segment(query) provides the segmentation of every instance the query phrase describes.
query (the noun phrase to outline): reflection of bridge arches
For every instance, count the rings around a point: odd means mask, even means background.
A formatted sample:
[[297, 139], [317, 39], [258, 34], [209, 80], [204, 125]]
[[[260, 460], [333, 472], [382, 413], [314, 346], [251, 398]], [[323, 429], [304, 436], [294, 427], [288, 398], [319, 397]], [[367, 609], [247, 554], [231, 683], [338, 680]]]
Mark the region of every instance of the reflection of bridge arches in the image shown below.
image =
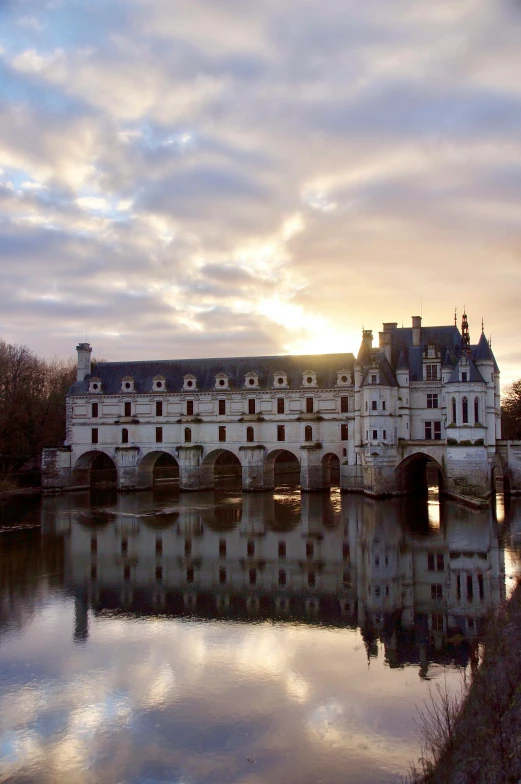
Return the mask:
[[242, 473], [242, 465], [241, 461], [235, 452], [226, 448], [220, 448], [210, 451], [204, 458], [201, 464], [201, 470], [206, 485], [210, 487], [227, 481], [232, 477], [240, 478]]
[[163, 450], [155, 450], [146, 454], [139, 463], [137, 469], [137, 476], [138, 486], [143, 487], [151, 487], [155, 482], [167, 479], [172, 480], [179, 478], [179, 467], [176, 458], [170, 453]]
[[82, 454], [77, 460], [72, 471], [72, 486], [111, 486], [117, 484], [117, 468], [111, 456], [102, 450], [92, 450]]
[[323, 487], [326, 489], [335, 486], [339, 486], [340, 482], [340, 461], [337, 455], [333, 453], [326, 453], [322, 459], [322, 471]]
[[441, 465], [430, 455], [422, 452], [417, 452], [405, 458], [396, 468], [399, 485], [403, 490], [409, 494], [418, 495], [427, 495], [429, 487], [437, 485], [440, 493], [444, 491], [445, 481], [444, 471]]

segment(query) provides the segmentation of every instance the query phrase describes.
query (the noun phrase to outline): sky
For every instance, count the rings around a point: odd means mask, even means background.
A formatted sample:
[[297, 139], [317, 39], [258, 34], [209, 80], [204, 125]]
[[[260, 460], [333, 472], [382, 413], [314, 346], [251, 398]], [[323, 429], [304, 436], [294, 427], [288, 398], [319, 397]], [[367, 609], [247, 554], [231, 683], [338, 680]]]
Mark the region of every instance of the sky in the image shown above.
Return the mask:
[[448, 324], [467, 307], [472, 342], [478, 342], [482, 318], [506, 383], [521, 376], [519, 295], [521, 282], [521, 0], [437, 0], [432, 4], [400, 0], [184, 0], [0, 0], [0, 338], [27, 345], [42, 356], [73, 357], [77, 341], [89, 340], [95, 357], [110, 360], [353, 351], [359, 348], [362, 326], [377, 333], [384, 320], [410, 326], [412, 316], [422, 314], [425, 325]]

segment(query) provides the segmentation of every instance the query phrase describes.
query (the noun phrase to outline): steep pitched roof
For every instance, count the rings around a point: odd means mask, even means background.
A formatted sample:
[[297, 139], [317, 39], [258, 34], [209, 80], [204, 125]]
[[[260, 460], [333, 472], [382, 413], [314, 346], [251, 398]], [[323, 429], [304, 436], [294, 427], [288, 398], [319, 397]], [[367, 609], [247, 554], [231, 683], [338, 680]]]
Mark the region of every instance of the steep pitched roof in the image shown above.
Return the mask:
[[495, 358], [491, 349], [488, 341], [483, 331], [479, 340], [477, 345], [474, 349], [473, 354], [473, 359], [475, 362], [484, 361], [488, 361], [493, 362], [497, 368]]
[[[365, 369], [362, 382], [362, 386], [366, 386], [366, 379], [378, 369], [379, 375], [378, 386], [399, 386], [393, 370], [383, 352], [373, 352], [371, 355], [371, 360], [375, 363], [376, 367], [370, 365]], [[368, 386], [373, 386], [372, 384], [368, 384]]]
[[391, 331], [391, 367], [397, 368], [402, 359], [402, 353], [407, 359], [411, 381], [420, 381], [423, 377], [423, 349], [425, 345], [434, 344], [444, 357], [449, 351], [449, 355], [455, 359], [461, 354], [461, 336], [457, 326], [451, 325], [449, 326], [433, 326], [421, 327], [421, 345], [417, 347], [412, 346], [412, 328], [396, 328]]
[[[355, 361], [353, 353], [337, 354], [257, 357], [218, 358], [113, 362], [99, 362], [92, 369], [92, 374], [101, 379], [104, 394], [121, 394], [121, 381], [124, 376], [133, 377], [135, 391], [139, 393], [152, 392], [154, 377], [161, 376], [166, 379], [168, 392], [181, 392], [183, 385], [183, 377], [189, 373], [197, 378], [197, 391], [215, 391], [215, 376], [219, 373], [224, 373], [228, 376], [230, 389], [245, 390], [245, 376], [249, 371], [258, 374], [260, 389], [273, 390], [273, 375], [280, 371], [287, 374], [289, 388], [302, 388], [302, 374], [309, 368], [317, 372], [317, 387], [328, 388], [335, 387], [339, 370], [346, 369], [352, 371]], [[80, 395], [88, 392], [90, 375], [84, 380], [73, 384], [68, 392], [72, 395]]]
[[[473, 382], [480, 382], [485, 383], [483, 377], [474, 363], [471, 356], [467, 355], [468, 360], [469, 372], [469, 376], [468, 381]], [[447, 383], [460, 383], [460, 365], [463, 358], [460, 358], [457, 363]]]

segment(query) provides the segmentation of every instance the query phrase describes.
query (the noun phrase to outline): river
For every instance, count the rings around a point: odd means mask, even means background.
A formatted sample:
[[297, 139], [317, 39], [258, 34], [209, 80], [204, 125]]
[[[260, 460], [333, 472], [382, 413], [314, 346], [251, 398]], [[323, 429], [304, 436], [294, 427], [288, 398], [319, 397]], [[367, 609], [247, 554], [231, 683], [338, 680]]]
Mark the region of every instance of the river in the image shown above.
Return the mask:
[[443, 501], [378, 501], [351, 495], [304, 494], [287, 484], [272, 493], [244, 494], [232, 485], [210, 492], [180, 494], [168, 483], [153, 491], [124, 496], [101, 491], [5, 502], [0, 507], [0, 782], [86, 784], [230, 784], [234, 783], [377, 784], [398, 781], [419, 753], [416, 713], [438, 680], [458, 690], [462, 672], [478, 660], [480, 634], [486, 613], [513, 590], [521, 551], [521, 505], [513, 503], [476, 511]]

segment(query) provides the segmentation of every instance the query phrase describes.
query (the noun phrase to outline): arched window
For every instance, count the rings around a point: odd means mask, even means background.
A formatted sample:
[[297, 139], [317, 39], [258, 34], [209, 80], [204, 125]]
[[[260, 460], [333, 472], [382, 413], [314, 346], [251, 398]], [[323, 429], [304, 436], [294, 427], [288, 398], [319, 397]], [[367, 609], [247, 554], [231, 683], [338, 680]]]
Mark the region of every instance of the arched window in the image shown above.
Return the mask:
[[462, 401], [462, 420], [463, 424], [468, 424], [468, 398], [463, 396]]
[[192, 438], [192, 434], [191, 429], [192, 428], [186, 427], [184, 431], [184, 437], [185, 443], [191, 443]]
[[309, 425], [305, 427], [305, 441], [310, 443], [313, 439], [312, 431], [312, 427]]
[[480, 419], [479, 414], [480, 414], [479, 405], [479, 398], [475, 396], [474, 403], [474, 420], [475, 424], [479, 423]]
[[452, 424], [456, 424], [457, 413], [456, 404], [456, 400], [453, 396], [451, 399], [452, 417]]
[[253, 427], [249, 426], [248, 425], [246, 432], [246, 438], [247, 442], [251, 442], [250, 443], [254, 441], [254, 431]]
[[128, 443], [128, 430], [127, 428], [123, 428], [121, 432], [121, 442], [124, 444]]

